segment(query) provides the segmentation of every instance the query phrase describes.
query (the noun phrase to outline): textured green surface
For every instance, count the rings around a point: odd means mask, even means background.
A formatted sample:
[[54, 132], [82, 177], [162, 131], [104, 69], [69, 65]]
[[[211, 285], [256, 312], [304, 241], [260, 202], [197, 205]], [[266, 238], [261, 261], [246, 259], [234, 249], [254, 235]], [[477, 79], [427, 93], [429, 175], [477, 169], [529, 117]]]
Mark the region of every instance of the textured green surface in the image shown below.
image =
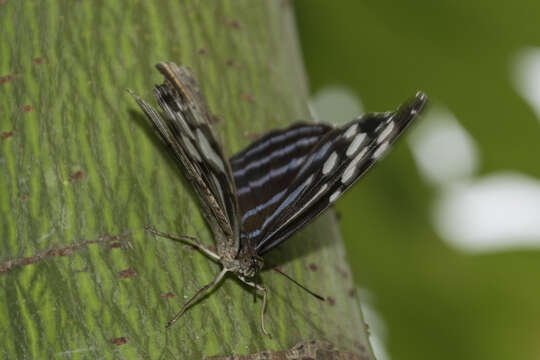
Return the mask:
[[[152, 86], [162, 80], [153, 64], [168, 59], [192, 67], [214, 112], [222, 119], [217, 126], [230, 154], [251, 141], [244, 133], [257, 133], [307, 117], [305, 81], [298, 52], [291, 10], [287, 2], [221, 1], [0, 1], [0, 134], [0, 249], [0, 357], [25, 359], [62, 358], [200, 358], [207, 355], [238, 353], [287, 348], [301, 340], [323, 337], [342, 347], [358, 351], [367, 347], [357, 300], [349, 291], [354, 288], [332, 212], [326, 215], [273, 254], [271, 260], [313, 290], [334, 298], [322, 304], [281, 278], [267, 271], [261, 275], [270, 291], [266, 317], [272, 340], [262, 336], [259, 320], [260, 300], [254, 305], [252, 292], [230, 278], [168, 330], [163, 327], [187, 298], [216, 275], [219, 268], [198, 253], [172, 241], [154, 238], [142, 230], [146, 223], [174, 233], [196, 235], [208, 244], [212, 242], [194, 201], [175, 165], [164, 153], [136, 105], [124, 90], [129, 87], [150, 100]], [[121, 247], [110, 247], [108, 243], [92, 244], [61, 252], [63, 256], [42, 256], [44, 252], [128, 232], [120, 239]], [[111, 345], [111, 339], [126, 337], [127, 344]], [[133, 269], [132, 277], [120, 276], [125, 269]], [[171, 298], [160, 296], [170, 292], [176, 295]], [[11, 259], [16, 266], [6, 266]]]

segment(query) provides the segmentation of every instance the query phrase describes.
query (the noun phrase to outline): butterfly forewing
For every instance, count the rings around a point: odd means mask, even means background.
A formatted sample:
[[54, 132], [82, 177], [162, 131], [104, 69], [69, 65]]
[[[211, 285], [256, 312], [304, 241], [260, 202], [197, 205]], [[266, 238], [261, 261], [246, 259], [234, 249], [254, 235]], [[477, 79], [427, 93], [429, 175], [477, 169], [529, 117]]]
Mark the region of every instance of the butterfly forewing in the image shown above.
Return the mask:
[[328, 132], [314, 145], [301, 168], [297, 172], [286, 193], [279, 204], [270, 215], [263, 220], [261, 226], [245, 236], [251, 240], [259, 254], [263, 254], [275, 247], [312, 220], [336, 200], [375, 163], [381, 158], [423, 107], [426, 101], [426, 95], [419, 93], [415, 99], [403, 105], [395, 112], [368, 114], [342, 127]]

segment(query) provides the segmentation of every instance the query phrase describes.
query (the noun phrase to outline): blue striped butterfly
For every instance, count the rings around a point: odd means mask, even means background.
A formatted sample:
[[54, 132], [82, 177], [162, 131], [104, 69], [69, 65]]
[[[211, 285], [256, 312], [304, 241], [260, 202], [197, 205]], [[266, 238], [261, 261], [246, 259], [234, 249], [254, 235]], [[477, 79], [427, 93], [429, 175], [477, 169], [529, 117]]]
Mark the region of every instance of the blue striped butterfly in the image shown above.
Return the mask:
[[263, 256], [314, 219], [333, 203], [379, 160], [427, 103], [427, 96], [421, 92], [393, 112], [366, 114], [341, 127], [319, 124], [299, 123], [282, 130], [271, 131], [228, 160], [225, 156], [211, 125], [212, 118], [198, 84], [188, 68], [164, 61], [156, 66], [166, 80], [153, 89], [162, 113], [130, 91], [135, 100], [144, 112], [167, 148], [178, 164], [197, 195], [202, 213], [212, 232], [216, 245], [216, 251], [212, 251], [195, 238], [168, 234], [151, 227], [146, 228], [157, 235], [187, 242], [223, 266], [218, 276], [194, 295], [167, 325], [171, 325], [208, 290], [220, 282], [227, 273], [232, 273], [244, 283], [263, 293], [261, 323], [263, 332], [268, 335], [264, 325], [264, 313], [267, 296], [267, 289], [253, 278], [261, 270], [264, 263]]

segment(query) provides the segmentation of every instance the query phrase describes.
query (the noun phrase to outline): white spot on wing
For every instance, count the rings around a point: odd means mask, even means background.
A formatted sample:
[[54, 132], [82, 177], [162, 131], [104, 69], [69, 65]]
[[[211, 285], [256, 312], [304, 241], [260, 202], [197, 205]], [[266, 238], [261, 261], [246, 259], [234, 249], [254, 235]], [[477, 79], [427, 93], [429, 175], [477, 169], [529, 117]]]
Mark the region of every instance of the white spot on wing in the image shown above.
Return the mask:
[[328, 174], [335, 166], [337, 162], [338, 156], [336, 152], [334, 152], [336, 151], [332, 152], [328, 159], [325, 162], [323, 166], [322, 172], [323, 174], [324, 175]]
[[389, 148], [389, 144], [388, 142], [384, 142], [375, 150], [372, 156], [372, 158], [377, 159], [377, 160], [381, 158], [387, 150]]
[[332, 193], [329, 199], [330, 202], [332, 203], [337, 200], [337, 198], [341, 195], [341, 191], [339, 190], [337, 190], [333, 193]]
[[359, 133], [361, 134], [357, 134], [349, 146], [346, 151], [346, 155], [349, 157], [353, 156], [363, 142], [366, 137], [366, 133]]
[[347, 130], [344, 134], [345, 138], [349, 139], [350, 138], [357, 133], [358, 125], [359, 124], [355, 123], [347, 129]]
[[224, 173], [225, 173], [224, 165], [221, 159], [211, 146], [207, 139], [200, 129], [196, 129], [196, 133], [197, 135], [200, 148], [205, 158], [216, 166]]
[[381, 143], [390, 135], [394, 128], [394, 123], [392, 120], [381, 133], [377, 139], [377, 143], [379, 144]]
[[364, 148], [351, 162], [347, 167], [343, 173], [341, 180], [341, 182], [345, 184], [349, 182], [350, 180], [354, 178], [356, 171], [357, 166], [360, 161], [365, 155], [368, 149], [369, 148], [365, 147]]

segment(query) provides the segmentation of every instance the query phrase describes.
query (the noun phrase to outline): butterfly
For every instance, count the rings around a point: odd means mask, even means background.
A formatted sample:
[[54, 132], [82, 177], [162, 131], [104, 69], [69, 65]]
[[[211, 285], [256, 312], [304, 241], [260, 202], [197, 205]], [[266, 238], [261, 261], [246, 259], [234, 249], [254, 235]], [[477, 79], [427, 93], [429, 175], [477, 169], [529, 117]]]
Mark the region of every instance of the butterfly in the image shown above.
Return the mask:
[[363, 115], [343, 126], [336, 127], [319, 123], [298, 123], [284, 129], [269, 132], [227, 160], [212, 126], [212, 116], [197, 82], [189, 69], [171, 62], [162, 62], [156, 66], [165, 79], [163, 84], [155, 86], [154, 95], [161, 109], [161, 113], [132, 92], [128, 90], [145, 114], [196, 193], [203, 216], [210, 228], [216, 244], [216, 252], [205, 246], [196, 238], [168, 234], [149, 227], [154, 234], [187, 242], [223, 266], [222, 270], [213, 281], [202, 288], [188, 301], [167, 325], [171, 325], [208, 290], [220, 282], [227, 273], [232, 273], [247, 285], [262, 292], [261, 324], [264, 334], [269, 335], [264, 324], [264, 315], [267, 298], [267, 289], [253, 279], [264, 267], [264, 255], [282, 243], [314, 219], [332, 204], [380, 159], [423, 108], [427, 101], [427, 96], [421, 92], [393, 112], [371, 113]]

